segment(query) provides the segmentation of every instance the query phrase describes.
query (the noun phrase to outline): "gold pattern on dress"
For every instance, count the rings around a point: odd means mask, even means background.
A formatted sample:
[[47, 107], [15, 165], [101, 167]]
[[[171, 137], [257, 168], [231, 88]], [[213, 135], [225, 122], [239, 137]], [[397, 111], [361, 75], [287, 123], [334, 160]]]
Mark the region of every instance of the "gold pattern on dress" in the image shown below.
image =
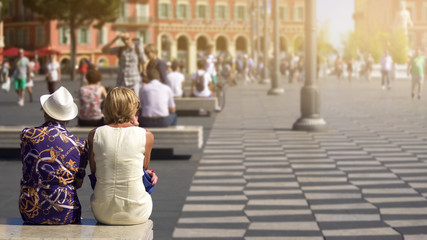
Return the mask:
[[25, 214], [28, 218], [33, 218], [39, 215], [39, 207], [40, 209], [39, 200], [39, 196], [36, 190], [36, 189], [30, 187], [24, 186], [21, 189], [21, 194], [19, 200], [19, 202], [20, 212]]

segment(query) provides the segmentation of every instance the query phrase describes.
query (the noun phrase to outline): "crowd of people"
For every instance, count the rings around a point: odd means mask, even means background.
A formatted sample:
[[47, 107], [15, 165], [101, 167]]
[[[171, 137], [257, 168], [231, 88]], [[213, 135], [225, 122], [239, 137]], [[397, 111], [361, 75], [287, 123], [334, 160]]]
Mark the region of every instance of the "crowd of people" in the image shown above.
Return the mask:
[[[60, 67], [54, 55], [50, 56], [46, 69], [46, 81], [49, 94], [39, 97], [44, 115], [44, 122], [41, 126], [23, 129], [21, 136], [22, 172], [21, 189], [19, 199], [19, 210], [25, 223], [34, 224], [67, 224], [80, 222], [82, 209], [76, 190], [81, 187], [86, 174], [86, 165], [90, 166], [89, 178], [93, 191], [90, 201], [93, 214], [98, 222], [105, 224], [126, 225], [143, 223], [149, 219], [153, 208], [152, 200], [150, 195], [159, 179], [155, 172], [149, 168], [154, 136], [145, 127], [164, 127], [178, 125], [174, 98], [183, 96], [185, 76], [180, 70], [185, 66], [175, 60], [168, 64], [157, 57], [157, 50], [153, 44], [143, 47], [133, 41], [127, 33], [122, 33], [101, 49], [105, 53], [117, 55], [119, 60], [116, 86], [107, 90], [102, 84], [102, 76], [95, 66], [83, 61], [79, 91], [80, 109], [76, 104], [72, 95], [67, 89], [56, 85], [61, 79]], [[222, 81], [232, 82], [240, 79], [246, 84], [262, 79], [265, 70], [262, 56], [256, 62], [250, 57], [244, 54], [237, 56], [234, 61], [226, 55], [215, 55], [212, 46], [208, 46], [207, 55], [197, 60], [197, 70], [191, 74], [191, 95], [195, 97], [215, 97], [215, 85]], [[21, 50], [11, 69], [10, 62], [4, 62], [2, 70], [2, 85], [12, 81], [19, 98], [19, 106], [24, 104], [25, 90], [31, 88], [37, 66], [26, 58]], [[374, 62], [371, 55], [367, 55], [363, 62], [343, 61], [339, 55], [334, 63], [334, 72], [340, 80], [344, 71], [348, 72], [349, 82], [354, 72], [363, 72], [369, 81]], [[415, 55], [409, 60], [407, 72], [412, 75], [412, 98], [421, 97], [424, 76], [425, 60], [420, 51], [416, 51]], [[288, 82], [304, 82], [304, 56], [291, 55], [280, 62], [280, 71], [283, 76], [288, 75]], [[382, 75], [381, 84], [382, 89], [390, 89], [394, 61], [386, 50], [380, 62]], [[89, 134], [87, 140], [78, 139], [67, 130], [67, 123], [78, 116], [78, 125], [95, 127]], [[123, 46], [117, 47], [112, 45], [119, 40], [123, 42]], [[275, 70], [270, 63], [270, 73]]]

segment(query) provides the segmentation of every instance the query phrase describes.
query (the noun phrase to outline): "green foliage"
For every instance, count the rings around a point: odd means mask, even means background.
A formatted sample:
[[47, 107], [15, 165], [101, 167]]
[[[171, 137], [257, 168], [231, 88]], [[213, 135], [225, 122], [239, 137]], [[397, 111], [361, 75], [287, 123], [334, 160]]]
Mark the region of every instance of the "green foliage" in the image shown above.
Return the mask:
[[320, 29], [318, 33], [317, 34], [317, 54], [320, 58], [322, 62], [331, 54], [335, 51], [335, 50], [329, 41], [330, 33], [329, 22], [326, 22]]
[[74, 23], [77, 27], [79, 26], [92, 24], [96, 20], [98, 25], [107, 22], [115, 21], [119, 15], [120, 4], [121, 0], [62, 0], [58, 1], [48, 0], [23, 0], [25, 6], [31, 9], [47, 19], [55, 19], [64, 21], [68, 23]]
[[393, 32], [393, 33], [391, 41], [391, 46], [390, 50], [391, 56], [392, 56], [394, 61], [399, 64], [404, 64], [407, 62], [408, 56], [408, 39], [406, 34], [403, 28], [400, 28]]
[[[75, 66], [76, 58], [76, 29], [82, 26], [88, 26], [94, 24], [94, 26], [100, 28], [105, 23], [114, 21], [118, 18], [121, 0], [23, 0], [24, 6], [39, 14], [42, 18], [50, 20], [58, 20], [63, 22], [69, 26], [71, 41], [70, 49], [71, 61], [71, 66]], [[71, 68], [70, 76], [73, 81], [75, 68]]]
[[370, 53], [376, 62], [380, 60], [383, 54], [385, 49], [390, 49], [391, 55], [395, 62], [401, 64], [406, 63], [408, 52], [408, 42], [407, 37], [402, 28], [392, 33], [385, 31], [381, 30], [378, 28], [372, 28], [375, 29], [369, 32], [353, 31], [349, 32], [347, 35], [343, 36], [344, 54], [344, 59], [348, 59], [350, 58], [355, 59], [358, 53], [362, 53], [365, 54]]
[[1, 14], [1, 18], [0, 20], [3, 20], [8, 11], [9, 3], [9, 1], [7, 0], [0, 0], [0, 1], [2, 5], [1, 13], [0, 14]]

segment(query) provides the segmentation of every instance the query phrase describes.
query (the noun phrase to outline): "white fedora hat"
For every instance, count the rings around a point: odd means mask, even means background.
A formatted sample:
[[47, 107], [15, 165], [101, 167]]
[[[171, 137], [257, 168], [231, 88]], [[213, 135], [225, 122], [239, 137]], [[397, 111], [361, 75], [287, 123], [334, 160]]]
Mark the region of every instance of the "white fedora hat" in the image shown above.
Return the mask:
[[68, 121], [73, 119], [77, 116], [78, 112], [78, 108], [74, 101], [72, 96], [68, 90], [62, 86], [52, 94], [43, 95], [39, 98], [43, 109], [49, 116], [56, 120], [63, 121]]

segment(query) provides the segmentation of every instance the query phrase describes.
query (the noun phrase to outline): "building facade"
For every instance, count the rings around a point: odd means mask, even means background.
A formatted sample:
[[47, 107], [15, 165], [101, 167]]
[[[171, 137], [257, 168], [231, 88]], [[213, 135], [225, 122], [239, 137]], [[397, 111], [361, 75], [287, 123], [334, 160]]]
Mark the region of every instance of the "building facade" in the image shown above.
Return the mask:
[[[253, 50], [251, 46], [258, 41], [257, 35], [261, 37], [259, 42], [263, 42], [262, 5], [264, 1], [248, 0], [123, 0], [121, 4], [120, 15], [116, 22], [106, 24], [100, 29], [96, 29], [90, 26], [82, 26], [76, 31], [77, 41], [77, 59], [85, 58], [96, 64], [105, 66], [117, 64], [117, 56], [101, 54], [101, 48], [115, 37], [118, 32], [129, 32], [133, 38], [139, 38], [142, 43], [146, 44], [151, 43], [156, 44], [159, 50], [159, 57], [166, 60], [176, 59], [185, 61], [190, 71], [195, 70], [197, 58], [205, 52], [207, 45], [213, 45], [216, 51], [228, 51], [233, 57], [240, 53], [251, 54]], [[42, 22], [39, 16], [23, 6], [22, 0], [10, 0], [8, 11], [4, 21], [4, 31], [5, 47], [21, 47], [27, 50], [34, 50], [45, 47], [49, 47], [61, 51], [60, 60], [63, 65], [70, 61], [70, 31], [66, 25], [58, 20]], [[281, 51], [297, 52], [301, 49], [304, 30], [304, 0], [281, 0], [279, 7]], [[260, 11], [257, 25], [256, 23], [256, 11]], [[272, 29], [272, 23], [267, 25]], [[273, 39], [271, 30], [271, 36], [267, 39]], [[270, 9], [277, 6], [269, 6]]]
[[[353, 16], [355, 21], [355, 30], [369, 31], [374, 29], [379, 29], [387, 31], [391, 31], [395, 23], [397, 14], [400, 8], [400, 4], [401, 0], [354, 0], [355, 12]], [[408, 39], [413, 48], [420, 48], [427, 49], [427, 1], [423, 0], [406, 0], [407, 9], [410, 13], [412, 21], [414, 25], [408, 28]]]

